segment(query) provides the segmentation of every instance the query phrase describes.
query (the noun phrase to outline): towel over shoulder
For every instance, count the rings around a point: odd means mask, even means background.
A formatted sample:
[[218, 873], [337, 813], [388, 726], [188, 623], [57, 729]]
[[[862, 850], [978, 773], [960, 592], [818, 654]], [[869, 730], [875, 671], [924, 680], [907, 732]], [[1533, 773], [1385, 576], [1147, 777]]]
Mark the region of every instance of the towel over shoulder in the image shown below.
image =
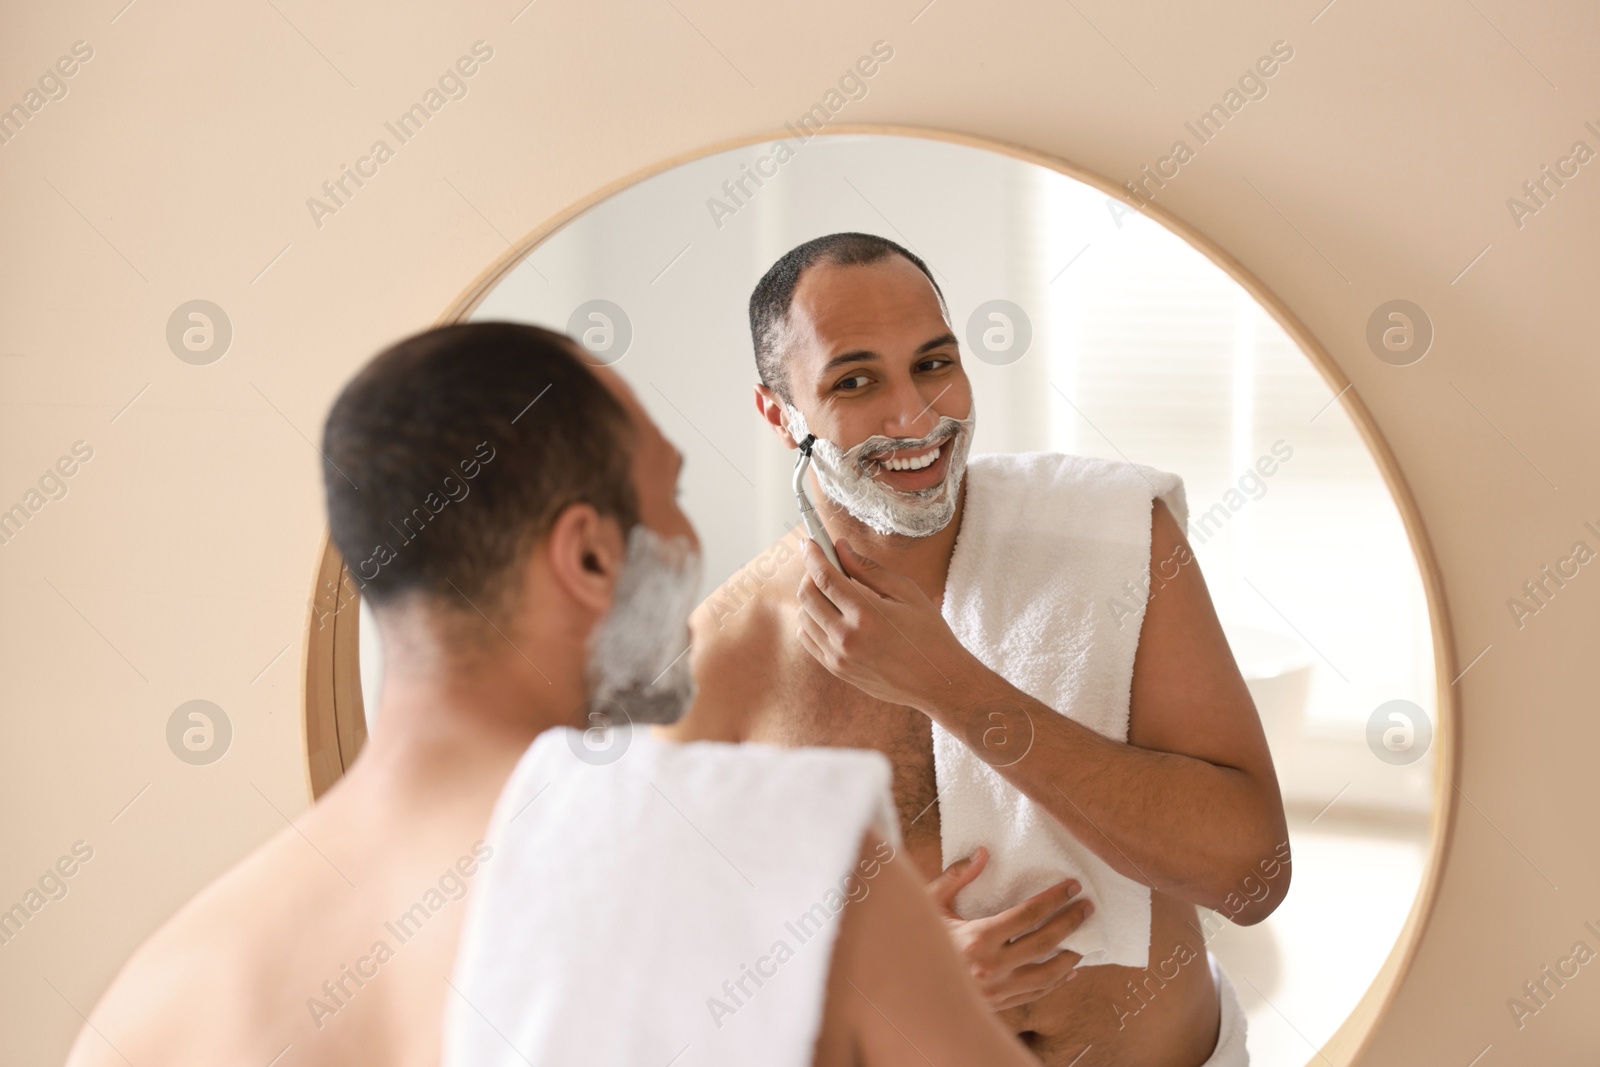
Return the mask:
[[[1150, 586], [1152, 501], [1162, 499], [1182, 529], [1188, 521], [1182, 478], [1144, 465], [1093, 457], [1040, 452], [975, 456], [970, 460], [961, 523], [946, 583], [942, 613], [961, 643], [992, 670], [1045, 705], [1113, 740], [1127, 741], [1132, 671]], [[1096, 910], [1061, 946], [1084, 956], [1080, 965], [1148, 966], [1150, 889], [1110, 868], [1049, 814], [1015, 788], [964, 742], [935, 723], [933, 727], [943, 861], [946, 866], [984, 844], [991, 857], [983, 872], [956, 897], [957, 912], [968, 919], [995, 914], [1068, 877], [1077, 877]]]

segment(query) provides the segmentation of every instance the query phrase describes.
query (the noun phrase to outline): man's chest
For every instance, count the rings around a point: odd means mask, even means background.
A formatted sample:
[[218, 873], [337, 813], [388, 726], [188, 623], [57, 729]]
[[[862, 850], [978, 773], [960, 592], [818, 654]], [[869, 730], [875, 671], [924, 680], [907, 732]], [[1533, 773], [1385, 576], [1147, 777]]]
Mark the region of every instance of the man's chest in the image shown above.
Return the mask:
[[892, 769], [892, 789], [905, 845], [924, 874], [930, 878], [942, 869], [936, 780], [931, 720], [914, 708], [883, 702], [834, 677], [799, 647], [780, 653], [770, 694], [751, 715], [747, 739], [792, 747], [817, 746], [862, 748], [879, 751], [889, 759]]

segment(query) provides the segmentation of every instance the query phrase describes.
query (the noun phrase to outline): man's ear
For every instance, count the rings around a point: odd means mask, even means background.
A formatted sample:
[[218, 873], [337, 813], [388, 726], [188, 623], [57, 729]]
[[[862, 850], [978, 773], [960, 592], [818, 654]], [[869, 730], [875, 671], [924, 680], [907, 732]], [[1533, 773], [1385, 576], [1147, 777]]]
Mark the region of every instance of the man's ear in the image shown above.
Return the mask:
[[598, 615], [603, 614], [611, 607], [626, 555], [626, 544], [620, 526], [615, 519], [600, 515], [592, 505], [579, 503], [570, 505], [558, 515], [546, 539], [549, 566], [553, 582], [572, 599]]
[[758, 412], [764, 421], [768, 423], [775, 433], [788, 449], [798, 449], [798, 443], [788, 429], [783, 404], [772, 390], [765, 385], [757, 383], [754, 387], [754, 397]]

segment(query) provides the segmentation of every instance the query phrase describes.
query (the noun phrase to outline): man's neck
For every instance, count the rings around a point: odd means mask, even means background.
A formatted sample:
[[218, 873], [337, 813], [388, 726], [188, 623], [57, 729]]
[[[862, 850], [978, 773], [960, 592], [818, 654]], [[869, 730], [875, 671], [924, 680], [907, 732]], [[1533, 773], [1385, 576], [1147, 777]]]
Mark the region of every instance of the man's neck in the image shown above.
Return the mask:
[[935, 603], [940, 604], [963, 514], [967, 486], [964, 478], [955, 510], [949, 523], [933, 534], [923, 537], [879, 534], [818, 490], [816, 506], [831, 536], [845, 538], [862, 555], [914, 580]]
[[366, 762], [407, 778], [452, 778], [465, 768], [511, 767], [538, 735], [555, 726], [574, 725], [575, 710], [582, 702], [581, 690], [573, 685], [503, 677], [499, 671], [487, 671], [475, 678], [420, 676], [386, 671]]

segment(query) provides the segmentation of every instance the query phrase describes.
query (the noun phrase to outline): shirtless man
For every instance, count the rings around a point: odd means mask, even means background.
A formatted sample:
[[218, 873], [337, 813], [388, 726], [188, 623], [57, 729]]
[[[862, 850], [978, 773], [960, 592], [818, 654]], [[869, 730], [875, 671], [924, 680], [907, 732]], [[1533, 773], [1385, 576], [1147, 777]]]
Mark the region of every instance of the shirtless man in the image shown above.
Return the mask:
[[[835, 542], [842, 575], [815, 544], [793, 534], [763, 554], [760, 580], [738, 586], [751, 597], [732, 613], [705, 602], [692, 619], [699, 697], [669, 736], [876, 748], [891, 757], [905, 842], [970, 969], [1004, 1022], [1048, 1065], [1192, 1067], [1205, 1063], [1219, 1044], [1219, 991], [1206, 965], [1171, 966], [1174, 945], [1205, 960], [1205, 940], [1195, 906], [1218, 909], [1238, 925], [1256, 923], [1272, 912], [1289, 886], [1287, 836], [1277, 781], [1257, 714], [1222, 632], [1197, 565], [1181, 567], [1148, 602], [1133, 668], [1128, 741], [1113, 741], [1028, 697], [962, 647], [939, 612], [967, 491], [964, 483], [944, 524], [906, 534], [883, 533], [821, 491], [813, 468], [810, 495]], [[845, 450], [878, 434], [900, 445], [857, 469], [862, 501], [928, 498], [965, 456], [962, 429], [936, 440], [941, 417], [962, 421], [972, 416], [972, 393], [936, 282], [920, 260], [891, 241], [841, 233], [803, 244], [774, 265], [751, 296], [751, 319], [762, 383], [755, 388], [757, 410], [788, 449], [807, 433]], [[999, 703], [1024, 711], [1033, 731], [1031, 748], [1016, 762], [989, 760], [999, 774], [1117, 872], [1151, 887], [1150, 971], [1111, 965], [1076, 968], [1076, 954], [1022, 951], [1007, 941], [1037, 925], [1039, 904], [1069, 923], [1076, 883], [1063, 883], [1010, 910], [964, 922], [951, 902], [989, 858], [982, 850], [943, 867], [931, 726], [935, 722], [969, 745], [987, 736], [983, 710]], [[1188, 552], [1183, 532], [1159, 498], [1152, 509], [1151, 568]]]
[[[137, 951], [102, 998], [70, 1051], [68, 1067], [288, 1067], [378, 1064], [438, 1067], [442, 1021], [468, 890], [496, 858], [482, 838], [501, 787], [531, 741], [551, 726], [583, 726], [594, 701], [627, 707], [639, 721], [672, 721], [686, 705], [693, 686], [686, 665], [666, 670], [639, 650], [677, 657], [696, 585], [688, 579], [675, 633], [641, 589], [683, 582], [681, 573], [652, 544], [698, 541], [674, 499], [680, 458], [613, 372], [587, 369], [570, 339], [535, 327], [495, 323], [443, 328], [400, 342], [369, 363], [336, 400], [324, 432], [325, 478], [331, 535], [372, 604], [386, 648], [377, 730], [348, 773], [316, 805], [192, 900]], [[984, 1007], [906, 862], [886, 862], [869, 897], [843, 912], [818, 1049], [826, 1067], [921, 1062], [907, 1041], [955, 1050], [962, 1061], [1025, 1067], [1032, 1058]]]

